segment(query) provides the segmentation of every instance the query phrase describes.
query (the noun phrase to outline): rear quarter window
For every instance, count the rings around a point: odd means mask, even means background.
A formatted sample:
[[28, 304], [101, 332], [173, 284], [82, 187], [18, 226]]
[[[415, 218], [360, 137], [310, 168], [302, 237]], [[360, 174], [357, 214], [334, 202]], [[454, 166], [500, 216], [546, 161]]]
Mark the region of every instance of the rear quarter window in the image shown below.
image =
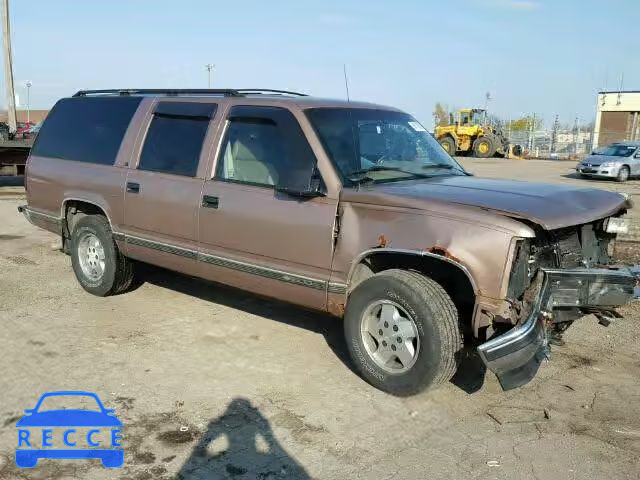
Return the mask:
[[122, 140], [132, 118], [142, 99], [141, 97], [75, 97], [60, 100], [54, 107], [43, 124], [31, 151], [31, 155], [107, 165], [114, 163]]

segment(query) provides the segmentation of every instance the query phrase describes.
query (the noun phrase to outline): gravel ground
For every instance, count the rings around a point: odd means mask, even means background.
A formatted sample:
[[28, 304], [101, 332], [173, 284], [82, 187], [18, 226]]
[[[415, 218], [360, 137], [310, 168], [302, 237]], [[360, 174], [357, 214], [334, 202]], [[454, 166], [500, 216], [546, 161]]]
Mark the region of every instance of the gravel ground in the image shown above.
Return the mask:
[[[554, 347], [551, 362], [544, 364], [535, 380], [524, 388], [502, 393], [494, 377], [481, 371], [474, 355], [470, 355], [451, 385], [407, 399], [395, 398], [371, 388], [349, 369], [339, 320], [153, 268], [144, 269], [146, 282], [131, 293], [104, 299], [88, 295], [75, 282], [68, 257], [53, 249], [55, 237], [28, 224], [15, 210], [22, 201], [19, 188], [0, 196], [0, 371], [0, 479], [216, 479], [220, 478], [433, 479], [640, 479], [640, 301], [622, 309], [626, 318], [604, 328], [588, 316], [568, 330], [566, 347]], [[12, 459], [18, 442], [15, 424], [25, 408], [32, 408], [42, 392], [64, 389], [94, 391], [122, 421], [125, 464], [121, 469], [104, 469], [98, 460], [43, 460], [32, 470], [17, 469]], [[581, 180], [557, 176], [570, 167], [563, 162], [520, 162], [463, 159], [468, 168], [478, 174], [574, 182]], [[638, 193], [638, 181], [620, 187]]]

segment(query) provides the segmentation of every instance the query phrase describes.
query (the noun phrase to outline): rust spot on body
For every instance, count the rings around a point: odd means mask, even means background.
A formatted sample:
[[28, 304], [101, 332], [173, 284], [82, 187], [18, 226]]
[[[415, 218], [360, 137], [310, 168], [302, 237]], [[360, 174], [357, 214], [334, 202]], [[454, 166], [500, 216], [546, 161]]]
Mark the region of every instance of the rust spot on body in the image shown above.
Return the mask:
[[344, 317], [345, 309], [345, 304], [341, 302], [336, 302], [329, 300], [328, 303], [327, 308], [328, 312], [332, 314], [341, 318]]
[[460, 263], [460, 260], [449, 252], [445, 247], [439, 246], [436, 245], [429, 248], [425, 249], [426, 252], [445, 257], [446, 258], [453, 260], [459, 263]]

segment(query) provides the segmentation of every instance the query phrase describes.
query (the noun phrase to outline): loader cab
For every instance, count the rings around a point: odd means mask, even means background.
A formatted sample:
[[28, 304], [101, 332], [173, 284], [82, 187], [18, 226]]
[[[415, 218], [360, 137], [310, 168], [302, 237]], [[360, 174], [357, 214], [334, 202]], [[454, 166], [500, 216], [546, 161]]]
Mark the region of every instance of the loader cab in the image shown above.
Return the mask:
[[485, 123], [486, 113], [484, 109], [473, 109], [471, 112], [471, 123], [474, 124], [481, 125]]
[[459, 113], [460, 122], [460, 126], [467, 126], [472, 124], [473, 122], [472, 118], [473, 112], [470, 110], [466, 109], [462, 109]]

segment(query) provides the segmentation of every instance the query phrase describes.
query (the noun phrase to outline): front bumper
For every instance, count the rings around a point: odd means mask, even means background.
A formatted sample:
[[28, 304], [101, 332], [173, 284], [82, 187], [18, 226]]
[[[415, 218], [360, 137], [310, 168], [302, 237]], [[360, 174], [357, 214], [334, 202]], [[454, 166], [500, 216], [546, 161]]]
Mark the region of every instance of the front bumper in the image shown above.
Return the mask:
[[629, 269], [621, 268], [599, 269], [576, 268], [574, 269], [543, 269], [540, 290], [534, 302], [531, 312], [524, 322], [505, 333], [484, 343], [478, 347], [479, 353], [487, 368], [495, 373], [503, 389], [507, 390], [521, 386], [529, 382], [535, 375], [543, 359], [548, 356], [548, 346], [544, 319], [552, 316], [554, 308], [565, 307], [592, 308], [610, 308], [625, 304], [632, 299], [634, 292], [635, 278]]
[[598, 167], [592, 167], [579, 166], [575, 169], [579, 174], [587, 176], [600, 177], [613, 178], [617, 177], [620, 168], [620, 164], [615, 166], [607, 167], [596, 166]]

